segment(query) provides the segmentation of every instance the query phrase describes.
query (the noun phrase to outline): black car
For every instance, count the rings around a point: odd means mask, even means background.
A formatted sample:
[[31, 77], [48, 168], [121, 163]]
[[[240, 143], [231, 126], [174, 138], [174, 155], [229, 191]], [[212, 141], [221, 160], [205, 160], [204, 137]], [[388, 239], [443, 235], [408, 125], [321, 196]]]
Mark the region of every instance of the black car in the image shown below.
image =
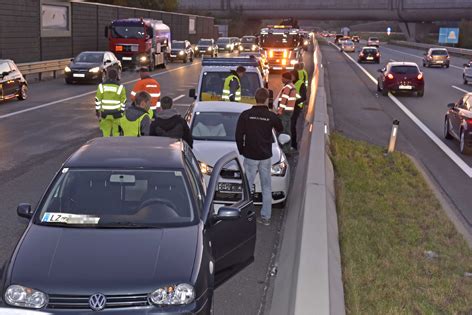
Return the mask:
[[199, 56], [208, 55], [212, 57], [217, 57], [218, 55], [218, 48], [213, 39], [200, 39], [195, 47], [194, 52], [195, 52], [195, 56]]
[[20, 100], [25, 100], [28, 95], [28, 83], [19, 70], [16, 65], [12, 60], [0, 60], [0, 101], [16, 98]]
[[71, 61], [70, 65], [64, 69], [65, 83], [70, 84], [77, 82], [95, 82], [100, 83], [106, 81], [107, 71], [110, 69], [115, 69], [118, 73], [119, 78], [121, 78], [121, 74], [122, 68], [121, 63], [112, 52], [104, 51], [87, 51], [81, 53]]
[[255, 52], [259, 50], [259, 47], [257, 43], [257, 39], [256, 36], [244, 36], [241, 38], [241, 42], [239, 47], [238, 48], [240, 52]]
[[360, 52], [358, 56], [358, 63], [363, 63], [370, 62], [378, 64], [380, 63], [380, 59], [381, 55], [379, 50], [377, 47], [371, 46], [373, 47], [363, 47]]
[[[256, 220], [248, 183], [235, 151], [222, 157], [215, 166], [207, 190], [197, 161], [188, 145], [182, 141], [161, 137], [114, 137], [91, 140], [74, 153], [63, 165], [35, 210], [25, 203], [17, 208], [18, 216], [30, 219], [29, 224], [4, 269], [3, 282], [0, 286], [3, 307], [41, 310], [48, 314], [87, 314], [93, 311], [116, 314], [211, 314], [214, 288], [253, 261], [256, 236]], [[220, 173], [228, 168], [242, 174], [239, 184], [233, 184], [240, 196], [237, 202], [229, 206], [217, 205], [213, 202], [215, 193], [221, 188]]]
[[451, 139], [455, 138], [460, 141], [460, 152], [463, 154], [472, 154], [472, 93], [467, 93], [457, 102], [448, 104], [448, 109], [445, 116], [444, 125], [444, 137], [447, 139]]
[[185, 63], [189, 62], [187, 61], [193, 62], [194, 56], [194, 52], [190, 42], [185, 40], [186, 41], [172, 41], [171, 48], [171, 52], [169, 57], [171, 62], [173, 62], [176, 60], [181, 60]]
[[235, 48], [234, 41], [232, 38], [226, 37], [220, 37], [216, 42], [216, 44], [218, 48], [219, 51], [225, 51], [231, 53], [232, 53]]

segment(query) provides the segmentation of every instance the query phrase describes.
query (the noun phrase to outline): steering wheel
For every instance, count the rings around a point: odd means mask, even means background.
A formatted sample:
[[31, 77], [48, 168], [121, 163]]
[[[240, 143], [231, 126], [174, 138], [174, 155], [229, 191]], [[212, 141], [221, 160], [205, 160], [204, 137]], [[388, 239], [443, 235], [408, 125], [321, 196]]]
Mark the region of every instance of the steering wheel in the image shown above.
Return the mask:
[[172, 202], [166, 199], [158, 198], [152, 198], [154, 199], [149, 199], [141, 203], [141, 204], [138, 211], [150, 205], [157, 204], [157, 203], [166, 205], [167, 206], [172, 209], [175, 213], [178, 213], [176, 205]]

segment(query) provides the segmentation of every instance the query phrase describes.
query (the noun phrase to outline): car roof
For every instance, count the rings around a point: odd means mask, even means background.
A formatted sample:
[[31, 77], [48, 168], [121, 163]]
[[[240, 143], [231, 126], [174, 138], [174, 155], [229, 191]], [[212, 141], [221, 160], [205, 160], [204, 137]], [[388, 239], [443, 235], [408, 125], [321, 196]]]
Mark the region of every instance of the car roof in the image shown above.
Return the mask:
[[8, 59], [0, 59], [0, 62], [14, 62], [12, 60]]
[[446, 51], [448, 50], [445, 48], [430, 48], [431, 51], [435, 50], [439, 50]]
[[106, 168], [129, 169], [181, 169], [183, 164], [182, 157], [183, 144], [180, 140], [164, 137], [107, 137], [105, 138], [97, 138], [89, 141], [70, 156], [64, 164], [64, 167], [77, 168]]
[[202, 102], [197, 102], [194, 107], [193, 112], [223, 112], [240, 113], [250, 108], [254, 105], [249, 104], [236, 102], [218, 101], [204, 101]]
[[413, 66], [418, 67], [418, 65], [416, 63], [412, 62], [389, 62], [388, 65], [393, 66]]

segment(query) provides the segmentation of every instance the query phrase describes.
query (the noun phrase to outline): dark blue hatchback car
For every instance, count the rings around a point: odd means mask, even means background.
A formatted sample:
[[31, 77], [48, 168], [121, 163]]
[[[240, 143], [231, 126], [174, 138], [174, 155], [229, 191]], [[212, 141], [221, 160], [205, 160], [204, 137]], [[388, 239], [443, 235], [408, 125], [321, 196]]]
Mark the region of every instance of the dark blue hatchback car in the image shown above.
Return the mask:
[[249, 188], [244, 175], [241, 180], [243, 189], [240, 200], [230, 206], [217, 205], [213, 201], [222, 169], [236, 169], [243, 172], [235, 152], [221, 158], [215, 167], [208, 187], [205, 187], [198, 163], [188, 145], [181, 141], [157, 137], [121, 138], [97, 138], [84, 145], [66, 161], [47, 190], [36, 210], [27, 204], [20, 204], [17, 210], [20, 216], [31, 220], [4, 269], [1, 286], [2, 298], [1, 307], [37, 310], [50, 314], [87, 314], [91, 313], [118, 314], [212, 314], [213, 289], [253, 261], [256, 236], [256, 221]]

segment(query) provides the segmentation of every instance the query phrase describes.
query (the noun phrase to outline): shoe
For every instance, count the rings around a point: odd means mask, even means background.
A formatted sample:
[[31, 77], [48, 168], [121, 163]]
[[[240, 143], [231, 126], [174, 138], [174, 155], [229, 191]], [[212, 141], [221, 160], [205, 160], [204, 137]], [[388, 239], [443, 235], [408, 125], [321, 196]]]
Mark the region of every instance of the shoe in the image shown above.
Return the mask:
[[257, 222], [266, 226], [269, 226], [270, 224], [270, 219], [262, 218], [257, 218]]

